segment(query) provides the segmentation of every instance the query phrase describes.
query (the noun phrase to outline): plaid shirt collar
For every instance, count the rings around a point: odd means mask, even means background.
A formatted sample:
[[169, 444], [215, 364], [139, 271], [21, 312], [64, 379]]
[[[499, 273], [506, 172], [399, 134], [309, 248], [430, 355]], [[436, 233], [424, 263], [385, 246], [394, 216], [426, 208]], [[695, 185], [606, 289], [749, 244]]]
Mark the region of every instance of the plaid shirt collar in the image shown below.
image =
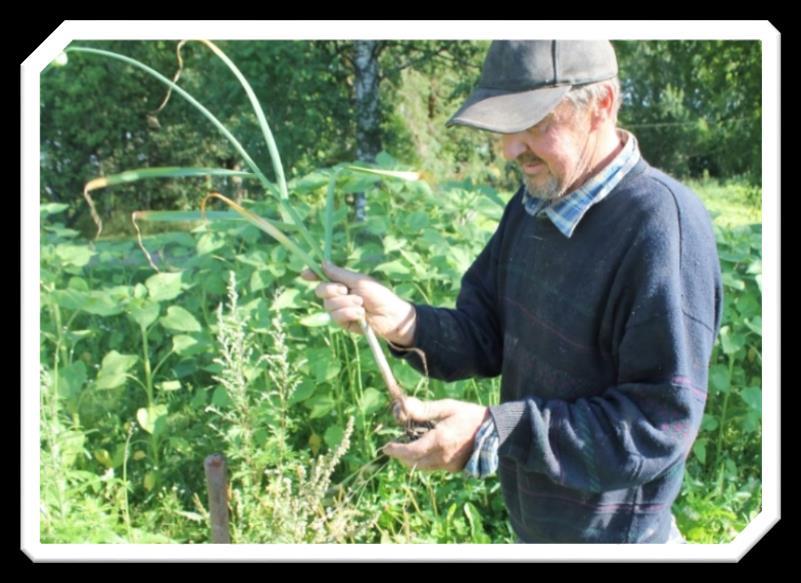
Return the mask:
[[523, 200], [526, 211], [534, 217], [543, 213], [549, 217], [558, 230], [564, 234], [567, 238], [571, 237], [581, 219], [591, 207], [605, 198], [608, 194], [637, 163], [641, 159], [637, 141], [634, 135], [627, 131], [618, 129], [618, 135], [625, 140], [625, 145], [619, 154], [601, 171], [578, 189], [564, 197], [554, 201], [543, 200], [534, 197], [525, 190]]

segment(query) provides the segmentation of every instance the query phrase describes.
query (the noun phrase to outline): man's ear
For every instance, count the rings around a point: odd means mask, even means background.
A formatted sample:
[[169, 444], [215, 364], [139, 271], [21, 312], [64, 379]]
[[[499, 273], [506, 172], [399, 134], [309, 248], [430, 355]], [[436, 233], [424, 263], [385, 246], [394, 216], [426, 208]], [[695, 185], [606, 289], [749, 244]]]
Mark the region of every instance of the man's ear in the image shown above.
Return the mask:
[[596, 100], [592, 109], [592, 129], [595, 130], [609, 122], [614, 116], [614, 108], [616, 100], [615, 92], [611, 84], [604, 84], [604, 90], [601, 96]]

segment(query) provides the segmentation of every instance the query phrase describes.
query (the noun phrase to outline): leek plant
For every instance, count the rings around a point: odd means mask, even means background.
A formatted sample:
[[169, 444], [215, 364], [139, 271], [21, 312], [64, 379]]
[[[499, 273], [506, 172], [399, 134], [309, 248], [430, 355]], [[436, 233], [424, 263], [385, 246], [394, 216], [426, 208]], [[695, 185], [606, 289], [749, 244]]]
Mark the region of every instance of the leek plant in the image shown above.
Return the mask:
[[[186, 100], [206, 117], [231, 143], [251, 172], [242, 172], [216, 168], [188, 168], [178, 167], [144, 168], [132, 170], [111, 176], [96, 178], [86, 184], [83, 195], [89, 205], [93, 219], [97, 226], [96, 238], [102, 233], [102, 221], [96, 211], [90, 192], [123, 183], [158, 178], [175, 178], [193, 176], [237, 177], [252, 180], [258, 180], [266, 193], [275, 198], [282, 222], [267, 220], [217, 192], [210, 193], [202, 200], [199, 213], [136, 211], [132, 217], [140, 246], [154, 269], [158, 270], [142, 242], [137, 220], [163, 221], [168, 220], [228, 220], [236, 216], [241, 217], [269, 235], [307, 265], [322, 281], [328, 279], [321, 267], [321, 261], [331, 261], [331, 244], [333, 232], [334, 194], [337, 178], [346, 173], [364, 173], [404, 180], [419, 180], [419, 174], [412, 172], [393, 172], [350, 165], [342, 165], [332, 171], [328, 187], [326, 210], [324, 214], [324, 236], [323, 249], [314, 239], [291, 203], [279, 152], [263, 110], [250, 84], [241, 72], [220, 48], [208, 40], [199, 40], [224, 62], [240, 83], [247, 95], [256, 115], [270, 155], [277, 184], [272, 183], [234, 135], [201, 103], [176, 83], [182, 69], [181, 50], [187, 41], [181, 41], [177, 47], [179, 70], [172, 81], [150, 67], [130, 57], [110, 51], [78, 46], [70, 47], [53, 63], [64, 66], [67, 54], [105, 57], [129, 64], [156, 78], [169, 88], [161, 109], [173, 91]], [[361, 320], [361, 328], [392, 400], [394, 413], [398, 416], [404, 409], [404, 393], [395, 379], [378, 340], [366, 320]], [[220, 200], [235, 212], [207, 212], [205, 206], [210, 199]], [[286, 235], [286, 230], [300, 235], [301, 244]], [[406, 426], [410, 435], [419, 435], [422, 429]]]

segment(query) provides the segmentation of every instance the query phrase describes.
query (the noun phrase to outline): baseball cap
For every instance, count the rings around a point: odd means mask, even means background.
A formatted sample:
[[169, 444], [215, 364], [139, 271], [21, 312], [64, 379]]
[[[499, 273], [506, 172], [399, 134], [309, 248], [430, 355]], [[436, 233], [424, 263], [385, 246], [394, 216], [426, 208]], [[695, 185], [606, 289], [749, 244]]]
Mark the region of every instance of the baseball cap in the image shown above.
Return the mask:
[[538, 40], [516, 41], [492, 41], [484, 63], [478, 85], [462, 107], [451, 118], [445, 126], [462, 125], [499, 133], [515, 133], [532, 127], [550, 113], [573, 86], [608, 80], [617, 76], [618, 68], [614, 49], [609, 41], [551, 40]]

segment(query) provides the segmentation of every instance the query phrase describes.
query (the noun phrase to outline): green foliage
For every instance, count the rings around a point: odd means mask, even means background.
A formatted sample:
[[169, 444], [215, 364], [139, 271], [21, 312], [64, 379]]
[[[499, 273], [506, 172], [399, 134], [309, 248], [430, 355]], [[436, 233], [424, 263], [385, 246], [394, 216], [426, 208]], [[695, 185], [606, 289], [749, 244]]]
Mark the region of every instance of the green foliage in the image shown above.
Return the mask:
[[[87, 209], [78, 195], [89, 178], [134, 168], [172, 165], [244, 169], [233, 148], [219, 139], [214, 128], [175, 95], [160, 112], [166, 88], [129, 66], [74, 55], [66, 66], [48, 68], [41, 77], [41, 172], [43, 200], [69, 204], [64, 222], [88, 236], [93, 231]], [[621, 123], [636, 133], [647, 160], [678, 177], [745, 178], [752, 186], [761, 183], [761, 45], [754, 41], [615, 41], [624, 93]], [[444, 123], [469, 93], [478, 78], [487, 41], [385, 41], [381, 55], [381, 138], [385, 149], [426, 172], [431, 181], [471, 179], [504, 191], [514, 188], [517, 179], [496, 151], [490, 134], [462, 128], [445, 129]], [[286, 167], [297, 177], [356, 157], [356, 135], [350, 41], [227, 41], [218, 44], [240, 66], [265, 108]], [[200, 43], [188, 43], [183, 51], [184, 69], [179, 84], [202, 100], [240, 140], [257, 162], [269, 170], [268, 156], [255, 115], [247, 105], [247, 99], [222, 62]], [[232, 193], [232, 198], [261, 198], [249, 183], [233, 178], [198, 178], [119, 187], [98, 197], [99, 214], [110, 217], [107, 233], [129, 232], [128, 218], [135, 209], [195, 209], [202, 195], [212, 189]], [[176, 71], [175, 42], [89, 41], [80, 44], [121, 52], [150, 64], [170, 79]]]
[[[364, 518], [353, 522], [365, 528], [336, 539], [354, 542], [513, 542], [496, 478], [478, 481], [454, 475], [412, 473], [380, 456], [379, 448], [397, 434], [380, 376], [363, 341], [319, 321], [320, 306], [283, 249], [261, 236], [243, 237], [243, 225], [231, 222], [200, 224], [189, 233], [145, 236], [145, 243], [168, 274], [154, 274], [134, 242], [97, 241], [92, 248], [58, 222], [64, 207], [48, 206], [43, 209], [42, 256], [42, 367], [53, 381], [43, 382], [43, 423], [42, 464], [43, 532], [49, 541], [136, 540], [159, 535], [183, 542], [207, 541], [202, 460], [209, 452], [224, 451], [232, 464], [236, 535], [239, 541], [298, 540], [298, 523], [311, 524], [317, 515], [286, 514], [277, 506], [259, 502], [264, 498], [295, 500], [309, 488], [316, 456], [333, 454], [345, 439], [348, 417], [355, 419], [349, 449], [331, 469], [325, 495], [316, 497], [325, 513], [339, 501]], [[761, 508], [761, 298], [760, 281], [761, 233], [757, 226], [718, 227], [719, 250], [726, 283], [723, 330], [713, 356], [706, 416], [687, 466], [685, 487], [674, 509], [682, 532], [693, 542], [728, 542]], [[443, 185], [431, 193], [423, 183], [392, 182], [377, 183], [367, 191], [374, 201], [369, 222], [354, 226], [337, 210], [332, 231], [334, 260], [386, 280], [408, 299], [451, 306], [464, 268], [489, 238], [501, 210], [490, 194], [464, 183]], [[403, 387], [421, 398], [453, 398], [493, 405], [499, 399], [499, 380], [443, 382], [425, 379], [401, 361], [392, 366]], [[230, 272], [236, 275], [239, 320], [228, 323], [229, 334], [247, 333], [251, 356], [220, 362], [220, 316], [213, 307], [230, 301]], [[320, 217], [325, 213], [327, 182], [306, 176], [303, 214]], [[62, 247], [91, 249], [91, 260], [78, 266]], [[343, 532], [340, 522], [316, 530], [319, 541]], [[121, 310], [103, 311], [92, 294], [112, 297]], [[706, 201], [725, 191], [709, 183], [697, 188]], [[224, 373], [242, 361], [240, 382]], [[323, 234], [321, 222], [311, 224], [315, 238]], [[151, 362], [150, 384], [144, 362]]]
[[761, 78], [761, 44], [757, 41], [614, 41], [619, 61], [624, 102], [620, 114], [621, 125], [631, 129], [638, 137], [643, 155], [653, 164], [679, 177], [745, 178], [752, 186], [761, 184]]
[[762, 237], [761, 224], [748, 224], [731, 228], [716, 227], [719, 254], [724, 281], [724, 317], [721, 330], [711, 361], [707, 404], [702, 426], [687, 465], [688, 472], [684, 490], [677, 503], [679, 526], [692, 542], [714, 542], [730, 539], [761, 511], [762, 357], [762, 266], [761, 259]]

